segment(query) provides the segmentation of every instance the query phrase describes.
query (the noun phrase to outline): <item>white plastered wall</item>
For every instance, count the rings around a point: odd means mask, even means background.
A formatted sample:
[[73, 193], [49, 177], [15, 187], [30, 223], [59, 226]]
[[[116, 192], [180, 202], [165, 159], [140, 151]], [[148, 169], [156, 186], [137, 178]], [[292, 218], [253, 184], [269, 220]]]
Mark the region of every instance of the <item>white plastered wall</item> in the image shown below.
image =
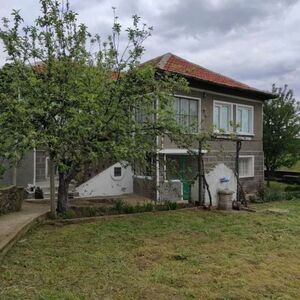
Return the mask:
[[[218, 203], [218, 190], [228, 189], [234, 192], [233, 196], [233, 200], [237, 199], [236, 198], [237, 181], [233, 171], [224, 164], [222, 163], [215, 166], [213, 170], [206, 174], [206, 179], [209, 186], [212, 197], [212, 205], [217, 207]], [[192, 185], [191, 192], [191, 197], [193, 201], [198, 201], [198, 180]], [[205, 204], [209, 205], [209, 198], [207, 190], [205, 192]], [[225, 177], [230, 180], [227, 182], [221, 182], [221, 179]]]
[[[103, 171], [89, 180], [77, 187], [76, 190], [79, 194], [80, 197], [110, 196], [115, 196], [125, 194], [133, 193], [133, 172], [130, 166], [125, 167], [120, 163], [116, 163]], [[121, 167], [122, 171], [121, 172], [121, 176], [117, 177], [114, 176], [114, 167]]]

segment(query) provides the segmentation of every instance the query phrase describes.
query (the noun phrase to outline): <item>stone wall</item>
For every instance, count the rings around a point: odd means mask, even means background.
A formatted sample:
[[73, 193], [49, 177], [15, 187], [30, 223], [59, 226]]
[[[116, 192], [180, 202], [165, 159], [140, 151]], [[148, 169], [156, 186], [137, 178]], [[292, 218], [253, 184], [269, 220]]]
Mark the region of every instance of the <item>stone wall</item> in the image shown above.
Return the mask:
[[169, 180], [167, 181], [161, 181], [160, 184], [160, 200], [163, 201], [178, 201], [182, 200], [182, 184], [180, 180]]
[[9, 187], [3, 188], [0, 189], [0, 214], [5, 214], [11, 212], [20, 211], [21, 209], [24, 198], [24, 188], [20, 187], [10, 186]]

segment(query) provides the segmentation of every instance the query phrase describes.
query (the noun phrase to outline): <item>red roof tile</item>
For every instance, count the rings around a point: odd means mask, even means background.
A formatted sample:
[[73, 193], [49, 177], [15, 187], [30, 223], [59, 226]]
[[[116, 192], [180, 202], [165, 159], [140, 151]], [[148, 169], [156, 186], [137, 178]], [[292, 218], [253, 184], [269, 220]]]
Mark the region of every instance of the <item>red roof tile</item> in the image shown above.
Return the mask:
[[249, 90], [254, 92], [265, 93], [260, 91], [245, 84], [215, 72], [209, 70], [196, 64], [190, 62], [171, 53], [168, 53], [153, 59], [148, 62], [155, 65], [159, 69], [166, 71], [180, 74], [184, 76], [190, 77], [201, 80], [206, 81], [211, 83], [244, 90]]

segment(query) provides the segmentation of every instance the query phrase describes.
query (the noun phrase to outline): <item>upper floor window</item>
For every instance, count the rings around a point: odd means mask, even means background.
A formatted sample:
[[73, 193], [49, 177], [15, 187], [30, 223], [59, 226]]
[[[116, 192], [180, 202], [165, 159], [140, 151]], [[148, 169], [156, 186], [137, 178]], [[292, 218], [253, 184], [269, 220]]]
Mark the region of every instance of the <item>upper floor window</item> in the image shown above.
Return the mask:
[[179, 124], [185, 127], [189, 127], [193, 132], [198, 132], [199, 112], [198, 108], [199, 102], [198, 100], [194, 100], [186, 98], [178, 98], [176, 97], [174, 101], [174, 107], [176, 119], [178, 123]]
[[218, 102], [214, 102], [214, 124], [215, 128], [219, 130], [223, 130], [225, 132], [229, 132], [230, 130], [232, 118], [232, 106], [230, 103]]
[[251, 134], [253, 133], [253, 108], [252, 106], [238, 105], [236, 107], [236, 117], [237, 131], [238, 133]]
[[[217, 130], [221, 130], [225, 132], [225, 133], [232, 132], [234, 128], [233, 127], [233, 123], [236, 127], [236, 132], [240, 134], [253, 134], [253, 122], [254, 110], [253, 106], [238, 104], [224, 102], [218, 101], [214, 101], [214, 112], [213, 114], [214, 126]], [[233, 112], [233, 107], [235, 111], [235, 115]]]

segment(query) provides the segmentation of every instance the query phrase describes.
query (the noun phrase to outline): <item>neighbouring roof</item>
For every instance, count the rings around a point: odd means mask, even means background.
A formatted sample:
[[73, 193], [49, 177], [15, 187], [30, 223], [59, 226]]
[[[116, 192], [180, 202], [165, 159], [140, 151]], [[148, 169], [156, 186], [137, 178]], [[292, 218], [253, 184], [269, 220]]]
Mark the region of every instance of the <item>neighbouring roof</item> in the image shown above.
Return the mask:
[[157, 69], [173, 73], [176, 73], [186, 77], [191, 78], [213, 84], [234, 89], [251, 92], [253, 94], [261, 94], [259, 95], [266, 99], [274, 98], [274, 95], [271, 93], [265, 92], [249, 86], [245, 84], [233, 79], [218, 73], [214, 72], [203, 67], [188, 61], [171, 53], [167, 53], [163, 55], [148, 61], [145, 63], [150, 63], [154, 65]]

